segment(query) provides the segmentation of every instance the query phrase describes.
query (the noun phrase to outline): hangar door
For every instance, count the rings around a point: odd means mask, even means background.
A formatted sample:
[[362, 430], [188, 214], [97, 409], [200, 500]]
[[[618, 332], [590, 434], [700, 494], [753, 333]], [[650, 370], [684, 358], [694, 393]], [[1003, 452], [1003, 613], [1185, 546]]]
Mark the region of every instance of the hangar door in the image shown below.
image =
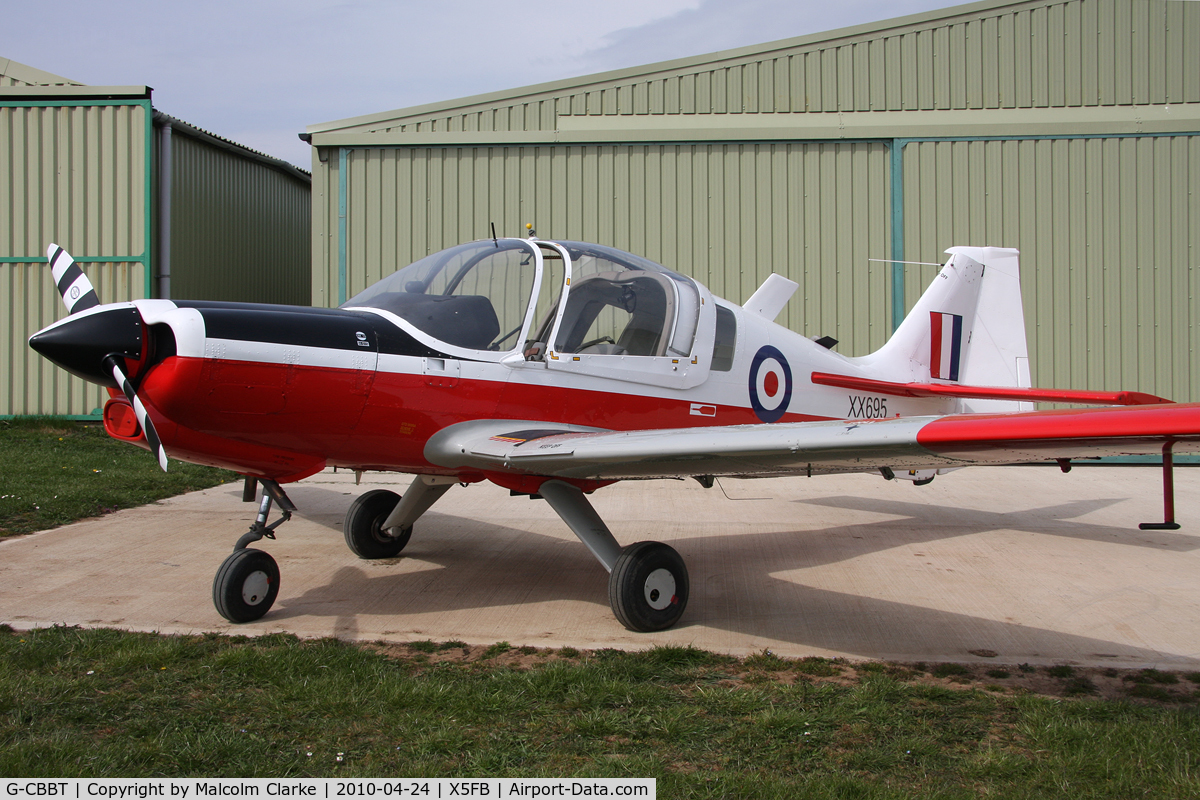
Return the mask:
[[[1020, 248], [1026, 323], [1034, 385], [1099, 390], [1139, 390], [1183, 402], [1200, 401], [1200, 371], [1195, 356], [1200, 340], [1200, 135], [1140, 135], [918, 142], [904, 146], [904, 258], [914, 261], [944, 261], [943, 249], [953, 243], [993, 244]], [[905, 296], [910, 307], [932, 276], [933, 267], [908, 267]]]
[[868, 260], [890, 258], [889, 151], [885, 142], [740, 142], [732, 143], [475, 147], [345, 147], [331, 150], [329, 184], [315, 242], [322, 248], [314, 272], [313, 303], [333, 306], [383, 276], [430, 253], [461, 242], [491, 237], [491, 222], [500, 236], [523, 236], [525, 223], [533, 223], [539, 237], [590, 241], [632, 251], [697, 278], [718, 295], [742, 303], [772, 271], [783, 274], [802, 285], [778, 321], [808, 336], [830, 335], [840, 340], [839, 352], [858, 355], [880, 346], [889, 334], [890, 266]]
[[26, 343], [29, 336], [67, 314], [50, 274], [46, 248], [52, 241], [67, 249], [86, 272], [104, 303], [149, 297], [150, 203], [150, 99], [146, 96], [95, 99], [87, 96], [70, 96], [64, 95], [49, 101], [0, 97], [0, 187], [0, 262], [0, 315], [6, 320], [0, 334], [0, 416], [38, 414], [95, 418], [108, 396], [103, 388], [76, 378], [34, 353]]

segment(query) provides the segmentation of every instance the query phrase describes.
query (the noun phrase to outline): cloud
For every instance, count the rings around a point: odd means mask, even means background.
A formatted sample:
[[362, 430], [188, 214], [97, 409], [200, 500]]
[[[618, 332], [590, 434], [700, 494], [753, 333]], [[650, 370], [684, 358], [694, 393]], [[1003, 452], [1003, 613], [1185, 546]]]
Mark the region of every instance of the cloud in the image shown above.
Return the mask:
[[786, 2], [779, 0], [704, 0], [697, 7], [681, 10], [668, 17], [622, 30], [608, 36], [606, 43], [587, 52], [586, 59], [595, 71], [701, 55], [903, 16], [946, 6], [945, 0], [899, 0], [895, 2], [880, 2], [876, 0], [844, 0], [834, 3], [809, 0]]
[[7, 9], [0, 55], [92, 85], [150, 85], [155, 108], [238, 142], [309, 169], [311, 153], [296, 135], [312, 124], [744, 46], [942, 6], [941, 0], [848, 0], [835, 4], [813, 0], [625, 0], [531, 0], [516, 6], [481, 0], [450, 0], [440, 3], [381, 0], [214, 0], [198, 4], [166, 4], [144, 0], [113, 0], [105, 4], [79, 0], [44, 0]]

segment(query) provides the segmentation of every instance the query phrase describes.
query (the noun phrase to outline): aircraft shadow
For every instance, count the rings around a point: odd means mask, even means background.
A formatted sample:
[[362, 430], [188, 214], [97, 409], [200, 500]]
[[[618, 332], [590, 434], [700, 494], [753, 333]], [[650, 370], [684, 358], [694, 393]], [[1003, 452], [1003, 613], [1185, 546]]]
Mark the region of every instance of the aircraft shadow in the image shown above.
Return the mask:
[[[837, 496], [797, 499], [790, 502], [905, 517], [924, 527], [911, 531], [917, 537], [912, 542], [954, 537], [997, 530], [1009, 530], [1098, 542], [1144, 547], [1175, 552], [1190, 552], [1200, 549], [1200, 538], [1170, 531], [1141, 532], [1133, 522], [1127, 528], [1074, 520], [1085, 514], [1121, 503], [1121, 498], [1071, 501], [1035, 509], [1001, 512], [931, 505], [925, 503], [898, 501], [860, 496]], [[893, 519], [877, 524], [890, 526], [896, 524]], [[858, 526], [870, 529], [872, 523]]]
[[[806, 585], [779, 575], [852, 560], [891, 549], [995, 531], [1016, 531], [1189, 553], [1200, 545], [1194, 537], [1161, 531], [1131, 542], [1129, 529], [1066, 520], [1112, 504], [1113, 500], [1072, 501], [1038, 509], [1002, 513], [857, 497], [826, 497], [797, 502], [889, 515], [890, 519], [812, 530], [761, 531], [744, 524], [745, 532], [700, 533], [673, 542], [689, 564], [693, 586], [688, 610], [675, 630], [645, 635], [644, 644], [691, 642], [700, 626], [726, 631], [748, 641], [761, 638], [869, 658], [886, 657], [912, 661], [991, 649], [1003, 659], [1062, 658], [1064, 653], [1143, 663], [1196, 659], [1194, 654], [1167, 652], [1020, 623], [998, 608], [992, 618]], [[337, 568], [328, 583], [291, 596], [284, 592], [271, 615], [277, 620], [317, 614], [334, 617], [333, 634], [355, 638], [362, 618], [428, 614], [434, 627], [439, 613], [513, 607], [514, 629], [533, 629], [539, 623], [522, 620], [520, 607], [574, 600], [607, 611], [607, 575], [577, 541], [433, 511], [425, 516], [401, 558], [379, 562], [356, 562]], [[351, 497], [313, 486], [295, 493], [298, 505], [322, 509], [312, 519], [334, 531]], [[613, 520], [613, 526], [623, 544], [640, 538], [637, 521]], [[388, 568], [406, 561], [403, 572]], [[501, 639], [521, 636], [500, 632]]]

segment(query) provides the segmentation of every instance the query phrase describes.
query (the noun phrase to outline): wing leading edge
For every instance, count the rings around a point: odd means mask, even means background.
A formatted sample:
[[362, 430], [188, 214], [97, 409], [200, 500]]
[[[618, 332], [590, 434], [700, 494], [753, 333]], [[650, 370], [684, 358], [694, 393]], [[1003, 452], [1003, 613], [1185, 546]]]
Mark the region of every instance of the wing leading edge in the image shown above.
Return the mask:
[[490, 420], [472, 421], [447, 428], [430, 439], [424, 452], [428, 461], [443, 467], [584, 480], [612, 480], [711, 475], [753, 477], [899, 469], [930, 469], [1098, 456], [1160, 454], [1165, 443], [1173, 443], [1175, 452], [1200, 452], [1200, 404], [1163, 404], [1115, 408], [1055, 410], [1003, 415], [960, 415], [898, 418], [866, 421], [830, 421], [631, 431], [608, 431], [534, 421]]

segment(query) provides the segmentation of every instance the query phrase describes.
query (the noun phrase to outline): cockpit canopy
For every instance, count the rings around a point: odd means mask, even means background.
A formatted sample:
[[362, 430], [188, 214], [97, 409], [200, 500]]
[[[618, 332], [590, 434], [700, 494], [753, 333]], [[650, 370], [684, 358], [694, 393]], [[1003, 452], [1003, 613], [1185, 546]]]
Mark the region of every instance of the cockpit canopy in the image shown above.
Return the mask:
[[390, 312], [439, 342], [474, 350], [506, 350], [515, 347], [513, 339], [523, 326], [537, 276], [533, 249], [520, 240], [507, 239], [495, 242], [475, 242], [454, 247], [425, 257], [381, 280], [343, 304], [341, 308], [369, 308]]
[[438, 342], [469, 350], [505, 353], [540, 342], [543, 351], [589, 355], [683, 357], [691, 355], [700, 317], [701, 297], [696, 282], [646, 259], [614, 248], [580, 242], [501, 239], [476, 241], [441, 251], [407, 266], [350, 299], [341, 307], [375, 309], [396, 316]]
[[662, 356], [686, 356], [690, 354], [697, 327], [700, 304], [699, 295], [694, 282], [649, 260], [611, 248], [575, 242], [562, 242], [571, 259], [572, 282], [554, 341], [554, 349], [563, 353], [590, 353], [608, 355]]

